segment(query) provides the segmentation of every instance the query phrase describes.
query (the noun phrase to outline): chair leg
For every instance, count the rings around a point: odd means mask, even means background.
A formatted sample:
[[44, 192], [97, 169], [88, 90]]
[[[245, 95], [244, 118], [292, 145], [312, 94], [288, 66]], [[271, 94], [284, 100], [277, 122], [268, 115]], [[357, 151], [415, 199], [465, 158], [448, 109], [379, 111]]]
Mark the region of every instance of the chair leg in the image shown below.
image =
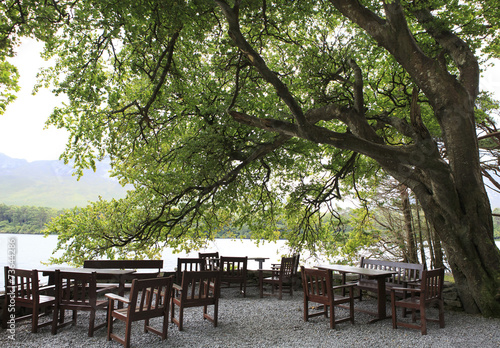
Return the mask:
[[427, 333], [427, 322], [425, 306], [421, 305], [420, 312], [421, 330], [422, 335], [426, 335]]
[[182, 306], [180, 307], [179, 308], [179, 321], [178, 325], [179, 331], [182, 331], [183, 329], [183, 312], [184, 308]]
[[59, 318], [60, 316], [58, 315], [60, 311], [62, 312], [58, 307], [56, 304], [53, 313], [52, 329], [51, 331], [52, 335], [55, 335], [57, 332], [57, 326], [59, 322], [60, 318]]
[[260, 298], [263, 298], [263, 275], [261, 271], [259, 273], [259, 282]]
[[439, 322], [440, 328], [444, 328], [445, 327], [444, 318], [444, 305], [443, 301], [440, 301], [439, 304]]
[[396, 301], [395, 297], [395, 293], [391, 291], [391, 303], [392, 321], [393, 329], [397, 329], [397, 314], [395, 302]]
[[308, 306], [308, 301], [306, 296], [304, 294], [303, 307], [303, 316], [304, 322], [307, 322], [309, 317]]
[[127, 318], [125, 330], [124, 345], [125, 348], [129, 348], [130, 346], [131, 328], [131, 326], [132, 322]]
[[112, 314], [113, 306], [109, 306], [108, 311], [108, 324], [107, 337], [107, 341], [110, 341], [111, 339], [111, 335], [113, 331], [113, 319]]
[[214, 305], [214, 310], [213, 319], [214, 321], [213, 320], [214, 327], [217, 327], [218, 323], [218, 303], [217, 301]]
[[89, 337], [93, 337], [94, 332], [95, 318], [95, 311], [91, 310], [93, 311], [90, 311], [89, 326], [88, 335]]
[[350, 309], [350, 321], [353, 326], [355, 324], [354, 319], [354, 300], [352, 292], [352, 287], [351, 289], [351, 293], [349, 305]]
[[39, 309], [39, 307], [37, 303], [34, 303], [32, 310], [32, 333], [36, 333], [38, 330]]
[[325, 315], [328, 311], [328, 307], [330, 307], [330, 327], [331, 329], [335, 329], [335, 306], [333, 305], [325, 305]]
[[164, 314], [163, 319], [162, 336], [161, 335], [162, 340], [165, 340], [167, 338], [168, 334], [168, 316], [169, 314], [167, 309]]

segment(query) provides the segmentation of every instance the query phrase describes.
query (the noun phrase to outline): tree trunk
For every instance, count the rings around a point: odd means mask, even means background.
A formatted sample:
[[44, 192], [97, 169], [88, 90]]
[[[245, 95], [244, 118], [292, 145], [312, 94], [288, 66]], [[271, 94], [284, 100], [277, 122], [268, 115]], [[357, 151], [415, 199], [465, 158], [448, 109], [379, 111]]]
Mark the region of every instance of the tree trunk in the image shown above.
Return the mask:
[[[418, 200], [416, 200], [416, 210], [418, 229], [419, 243], [420, 247], [420, 251], [422, 263], [424, 265], [424, 269], [427, 269], [427, 259], [426, 255], [423, 241], [423, 237], [424, 233], [423, 234], [421, 219], [420, 212], [420, 208]], [[433, 256], [432, 248], [432, 244], [430, 241], [430, 237], [428, 237], [429, 254], [430, 254], [432, 260]], [[428, 231], [427, 235], [430, 236], [429, 230], [426, 231]]]
[[418, 259], [417, 255], [416, 244], [414, 238], [414, 234], [412, 226], [412, 218], [411, 207], [409, 197], [408, 189], [404, 184], [399, 186], [401, 200], [402, 204], [402, 210], [404, 218], [405, 228], [406, 252], [407, 259], [406, 262], [414, 263], [418, 263]]
[[[448, 261], [452, 270], [456, 285], [465, 310], [469, 313], [481, 313], [486, 316], [497, 316], [500, 311], [500, 290], [499, 286], [500, 276], [500, 268], [499, 253], [493, 241], [487, 235], [483, 223], [464, 215], [453, 223], [449, 223], [444, 226], [438, 213], [426, 212], [431, 217], [445, 249]], [[468, 222], [470, 218], [478, 223]], [[483, 219], [488, 219], [488, 215], [483, 215]], [[463, 238], [467, 235], [472, 235], [471, 238]], [[482, 217], [478, 213], [477, 218]]]

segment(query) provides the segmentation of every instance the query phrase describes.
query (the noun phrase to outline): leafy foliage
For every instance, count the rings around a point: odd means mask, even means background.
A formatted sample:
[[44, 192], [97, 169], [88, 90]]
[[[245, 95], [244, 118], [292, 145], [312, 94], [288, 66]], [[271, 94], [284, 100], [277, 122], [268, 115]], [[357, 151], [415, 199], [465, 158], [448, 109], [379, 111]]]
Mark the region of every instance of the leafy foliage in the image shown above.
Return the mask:
[[[320, 1], [223, 1], [123, 0], [38, 2], [30, 0], [16, 6], [19, 12], [6, 13], [14, 28], [6, 33], [9, 38], [22, 31], [46, 41], [44, 56], [57, 58], [56, 67], [43, 71], [40, 86], [54, 84], [56, 93], [67, 95], [69, 103], [55, 110], [48, 123], [68, 129], [71, 137], [64, 155], [65, 160], [73, 159], [78, 170], [95, 167], [95, 161], [109, 154], [117, 178], [136, 187], [125, 200], [96, 203], [85, 210], [83, 222], [75, 225], [64, 219], [50, 228], [64, 234], [62, 246], [79, 250], [75, 257], [128, 244], [130, 251], [155, 252], [158, 242], [188, 248], [214, 238], [223, 228], [248, 226], [252, 239], [288, 239], [294, 248], [335, 250], [345, 238], [342, 221], [335, 205], [348, 193], [364, 198], [359, 186], [375, 185], [378, 175], [388, 174], [414, 191], [447, 249], [457, 251], [456, 240], [471, 240], [480, 254], [452, 259], [455, 272], [473, 269], [465, 260], [490, 255], [482, 272], [470, 272], [466, 277], [477, 301], [468, 301], [474, 309], [485, 291], [491, 295], [481, 306], [486, 312], [498, 307], [490, 290], [479, 289], [477, 284], [498, 288], [497, 272], [500, 256], [486, 241], [492, 238], [491, 212], [482, 181], [475, 120], [485, 120], [489, 106], [475, 113], [482, 53], [498, 58], [498, 20], [493, 9], [499, 1], [371, 1], [344, 0]], [[371, 225], [351, 234], [356, 245], [368, 242], [364, 231]], [[102, 208], [106, 222], [97, 219]], [[77, 240], [80, 232], [91, 238]]]

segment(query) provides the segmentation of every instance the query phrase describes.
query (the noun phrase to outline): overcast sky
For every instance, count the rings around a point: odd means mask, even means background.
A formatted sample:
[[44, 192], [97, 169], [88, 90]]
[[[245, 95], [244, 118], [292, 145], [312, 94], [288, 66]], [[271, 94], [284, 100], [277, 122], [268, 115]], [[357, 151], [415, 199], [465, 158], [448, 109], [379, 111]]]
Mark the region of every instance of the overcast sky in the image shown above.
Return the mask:
[[[14, 158], [25, 159], [29, 161], [40, 160], [57, 160], [64, 149], [67, 138], [67, 131], [54, 128], [44, 129], [44, 125], [46, 120], [55, 106], [60, 104], [63, 100], [52, 95], [49, 89], [43, 89], [33, 97], [32, 93], [38, 69], [48, 64], [39, 55], [42, 45], [33, 40], [26, 40], [18, 50], [17, 56], [11, 60], [19, 69], [21, 75], [20, 80], [21, 89], [15, 102], [8, 106], [4, 115], [0, 116], [0, 152]], [[496, 98], [500, 100], [500, 64], [487, 72], [481, 80], [481, 88], [496, 92]]]
[[18, 67], [20, 74], [20, 83], [21, 89], [18, 93], [15, 102], [9, 105], [4, 115], [0, 115], [0, 152], [13, 158], [25, 159], [29, 161], [40, 160], [57, 160], [65, 147], [67, 136], [66, 130], [59, 130], [54, 127], [44, 129], [45, 122], [51, 113], [54, 107], [62, 102], [62, 98], [57, 98], [47, 89], [40, 90], [36, 95], [32, 95], [33, 88], [36, 80], [36, 75], [40, 67], [48, 65], [40, 56], [42, 45], [33, 40], [26, 40], [19, 49], [16, 57], [10, 61]]

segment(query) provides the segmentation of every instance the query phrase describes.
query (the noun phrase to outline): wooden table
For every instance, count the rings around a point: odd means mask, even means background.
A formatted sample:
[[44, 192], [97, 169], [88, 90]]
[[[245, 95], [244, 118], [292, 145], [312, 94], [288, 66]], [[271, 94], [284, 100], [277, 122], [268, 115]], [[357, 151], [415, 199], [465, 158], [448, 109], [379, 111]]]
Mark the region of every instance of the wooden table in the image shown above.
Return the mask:
[[259, 269], [264, 269], [262, 268], [263, 266], [263, 262], [266, 262], [264, 261], [270, 258], [266, 257], [248, 257], [248, 260], [253, 260], [258, 262], [259, 264]]
[[356, 274], [364, 276], [370, 279], [377, 279], [377, 296], [378, 300], [376, 313], [365, 311], [367, 313], [375, 315], [377, 317], [375, 319], [370, 321], [371, 322], [377, 321], [388, 317], [386, 313], [386, 298], [385, 279], [398, 272], [392, 271], [386, 271], [370, 269], [352, 266], [341, 265], [335, 264], [329, 265], [322, 265], [316, 266], [316, 268], [331, 271], [331, 272], [335, 271], [340, 273], [342, 277], [342, 283], [345, 283], [347, 273]]

